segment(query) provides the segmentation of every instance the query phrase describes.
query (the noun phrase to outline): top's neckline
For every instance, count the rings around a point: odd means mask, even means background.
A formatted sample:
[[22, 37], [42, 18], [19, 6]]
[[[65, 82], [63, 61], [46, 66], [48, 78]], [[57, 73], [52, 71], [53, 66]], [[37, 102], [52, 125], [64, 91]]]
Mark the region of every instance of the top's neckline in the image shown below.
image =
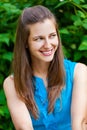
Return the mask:
[[43, 85], [44, 83], [45, 88], [47, 88], [47, 87], [44, 82], [43, 78], [42, 78], [38, 76], [34, 75], [33, 77], [36, 81], [40, 81]]
[[36, 79], [39, 79], [44, 80], [40, 77], [35, 75], [32, 76]]

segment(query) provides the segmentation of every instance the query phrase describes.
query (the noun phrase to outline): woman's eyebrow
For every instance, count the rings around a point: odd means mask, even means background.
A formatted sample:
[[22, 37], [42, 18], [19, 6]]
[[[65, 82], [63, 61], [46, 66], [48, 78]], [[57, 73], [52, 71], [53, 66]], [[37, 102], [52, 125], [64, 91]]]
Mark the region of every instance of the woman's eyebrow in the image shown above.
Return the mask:
[[[31, 38], [35, 38], [33, 39], [40, 37], [44, 37], [44, 36], [40, 34], [41, 35], [36, 35]], [[52, 32], [47, 35], [55, 34], [58, 33], [56, 31], [54, 32]]]

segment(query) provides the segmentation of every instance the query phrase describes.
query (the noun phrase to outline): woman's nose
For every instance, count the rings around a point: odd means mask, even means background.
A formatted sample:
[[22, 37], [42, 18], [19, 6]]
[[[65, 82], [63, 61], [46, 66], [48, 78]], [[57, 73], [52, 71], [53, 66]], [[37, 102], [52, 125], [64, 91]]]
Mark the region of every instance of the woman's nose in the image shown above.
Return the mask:
[[46, 48], [50, 48], [51, 46], [51, 40], [47, 38], [46, 38], [44, 42], [44, 47]]

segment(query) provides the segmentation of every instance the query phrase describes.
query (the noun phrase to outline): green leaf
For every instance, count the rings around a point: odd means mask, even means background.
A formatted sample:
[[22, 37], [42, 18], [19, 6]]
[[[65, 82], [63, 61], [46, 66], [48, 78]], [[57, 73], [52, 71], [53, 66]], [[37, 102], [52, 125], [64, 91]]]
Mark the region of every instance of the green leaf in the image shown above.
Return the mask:
[[15, 6], [10, 3], [3, 3], [3, 5], [1, 9], [5, 10], [10, 13], [14, 13], [19, 14], [21, 13], [21, 10], [17, 8], [15, 7], [17, 6]]
[[87, 4], [82, 5], [80, 6], [83, 7], [85, 9], [87, 9]]
[[63, 34], [69, 34], [69, 31], [65, 28], [61, 29], [60, 28], [60, 33]]
[[0, 105], [5, 104], [6, 103], [5, 96], [3, 90], [0, 90]]
[[[54, 5], [59, 2], [57, 1], [59, 0], [46, 0], [46, 5]], [[37, 4], [41, 4], [41, 2], [41, 0], [39, 0], [40, 2], [40, 3]], [[37, 0], [37, 2], [38, 2], [38, 1]]]
[[1, 123], [0, 125], [0, 129], [3, 130], [3, 127]]
[[9, 112], [7, 105], [3, 105], [5, 106], [1, 106], [0, 109], [0, 115], [5, 116], [9, 116], [10, 113]]
[[79, 19], [73, 23], [75, 24], [73, 25], [78, 26], [82, 26], [82, 22], [81, 19]]
[[4, 116], [4, 113], [2, 109], [0, 107], [0, 116]]
[[70, 58], [70, 54], [64, 46], [62, 46], [64, 55], [66, 58]]
[[87, 36], [84, 36], [84, 37], [78, 49], [78, 50], [82, 51], [83, 50], [87, 50]]
[[83, 51], [81, 50], [87, 50], [87, 40], [85, 43], [85, 41], [81, 43], [78, 49], [79, 50]]
[[76, 4], [80, 4], [80, 0], [73, 0]]
[[2, 59], [3, 59], [7, 60], [11, 62], [12, 61], [13, 53], [11, 52], [7, 52], [2, 55]]
[[3, 42], [7, 44], [9, 47], [9, 43], [10, 37], [9, 33], [4, 33], [0, 34], [0, 43], [4, 43]]
[[83, 56], [87, 58], [87, 51], [84, 51], [84, 52]]
[[55, 9], [60, 7], [63, 6], [69, 2], [70, 1], [60, 1], [62, 2], [58, 3], [59, 4], [55, 6]]
[[87, 28], [87, 23], [83, 23], [82, 25], [86, 30]]
[[75, 53], [74, 51], [74, 61], [78, 61], [82, 56], [81, 52], [76, 51]]
[[81, 17], [82, 18], [86, 18], [86, 16], [82, 11], [78, 10], [77, 15]]
[[82, 22], [82, 26], [86, 29], [87, 29], [87, 19], [84, 19]]
[[84, 3], [85, 3], [85, 0], [79, 0]]
[[71, 49], [75, 50], [76, 48], [76, 44], [74, 43], [72, 43], [70, 47]]
[[74, 21], [76, 21], [79, 20], [77, 21], [81, 20], [79, 16], [77, 15], [71, 15], [71, 19]]

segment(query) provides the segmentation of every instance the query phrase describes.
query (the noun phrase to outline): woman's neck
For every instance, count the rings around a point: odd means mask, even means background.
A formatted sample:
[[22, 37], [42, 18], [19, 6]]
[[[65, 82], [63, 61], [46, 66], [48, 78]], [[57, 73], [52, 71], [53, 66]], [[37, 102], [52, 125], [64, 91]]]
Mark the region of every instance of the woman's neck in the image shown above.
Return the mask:
[[36, 63], [32, 63], [33, 75], [43, 78], [47, 78], [48, 68], [50, 63], [45, 63], [39, 62], [38, 64]]

